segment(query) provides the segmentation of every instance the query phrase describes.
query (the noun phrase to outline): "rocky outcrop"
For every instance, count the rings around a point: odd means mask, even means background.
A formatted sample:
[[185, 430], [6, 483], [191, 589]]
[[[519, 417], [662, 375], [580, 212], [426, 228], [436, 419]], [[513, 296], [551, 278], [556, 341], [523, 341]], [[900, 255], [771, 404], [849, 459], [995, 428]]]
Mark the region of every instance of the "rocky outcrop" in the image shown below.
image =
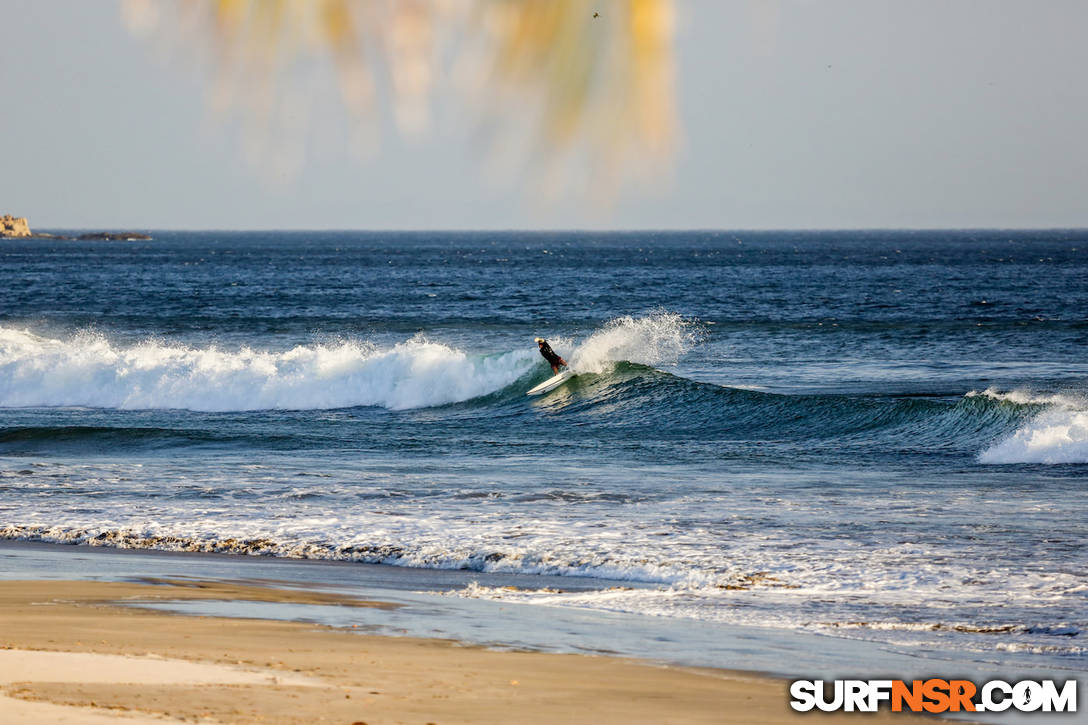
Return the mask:
[[62, 235], [46, 233], [32, 233], [26, 217], [15, 217], [11, 215], [2, 215], [0, 219], [0, 238], [29, 238], [71, 240], [123, 240], [127, 241], [144, 240], [151, 240], [152, 237], [144, 233], [127, 231], [115, 232], [95, 232], [82, 234], [76, 237], [70, 237]]
[[150, 240], [153, 238], [146, 234], [135, 232], [98, 232], [79, 235], [76, 239], [81, 240], [123, 240], [127, 241], [142, 240]]
[[0, 218], [0, 237], [28, 237], [32, 235], [26, 217], [15, 217], [11, 215], [5, 215]]

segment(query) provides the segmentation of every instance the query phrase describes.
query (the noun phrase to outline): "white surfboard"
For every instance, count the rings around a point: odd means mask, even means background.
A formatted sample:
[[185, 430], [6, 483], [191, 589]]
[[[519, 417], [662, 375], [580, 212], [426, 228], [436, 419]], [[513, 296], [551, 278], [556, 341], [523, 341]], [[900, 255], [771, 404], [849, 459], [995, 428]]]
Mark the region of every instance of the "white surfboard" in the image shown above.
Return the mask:
[[539, 395], [551, 391], [564, 383], [576, 375], [571, 370], [567, 369], [562, 371], [553, 377], [541, 383], [528, 391], [526, 395], [531, 396]]

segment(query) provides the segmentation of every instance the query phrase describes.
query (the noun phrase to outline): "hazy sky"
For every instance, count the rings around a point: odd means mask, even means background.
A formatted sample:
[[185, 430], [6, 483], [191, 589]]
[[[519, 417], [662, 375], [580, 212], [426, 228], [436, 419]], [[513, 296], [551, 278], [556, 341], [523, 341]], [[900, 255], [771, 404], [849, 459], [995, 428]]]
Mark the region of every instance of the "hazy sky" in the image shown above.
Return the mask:
[[[209, 48], [168, 26], [140, 34], [115, 0], [0, 0], [6, 35], [0, 45], [0, 139], [0, 211], [29, 217], [33, 227], [128, 228], [763, 228], [1088, 226], [1088, 145], [1085, 141], [1088, 4], [1082, 0], [677, 0], [672, 38], [676, 130], [672, 157], [652, 170], [650, 183], [619, 183], [613, 202], [588, 196], [580, 169], [597, 138], [575, 151], [565, 174], [547, 179], [560, 198], [542, 201], [540, 170], [551, 154], [546, 146], [511, 171], [496, 171], [489, 162], [487, 137], [499, 125], [531, 122], [532, 104], [490, 116], [439, 80], [430, 99], [429, 130], [416, 135], [399, 132], [381, 92], [376, 103], [376, 145], [365, 160], [350, 151], [351, 120], [338, 94], [333, 65], [316, 62], [284, 84], [289, 102], [297, 97], [295, 140], [305, 151], [292, 174], [276, 174], [276, 153], [254, 160], [246, 145], [257, 132], [237, 107], [214, 111], [215, 59]], [[454, 77], [452, 51], [441, 51], [436, 73]], [[620, 0], [596, 0], [584, 6], [608, 16]], [[617, 136], [626, 124], [616, 115]]]

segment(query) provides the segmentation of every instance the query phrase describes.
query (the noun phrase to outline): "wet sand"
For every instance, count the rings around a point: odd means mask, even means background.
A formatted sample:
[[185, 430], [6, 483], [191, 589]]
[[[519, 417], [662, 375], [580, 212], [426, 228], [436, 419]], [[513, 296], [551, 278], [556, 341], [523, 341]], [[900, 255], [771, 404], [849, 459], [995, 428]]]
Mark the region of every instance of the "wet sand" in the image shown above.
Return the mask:
[[[785, 680], [735, 671], [667, 667], [626, 658], [498, 651], [441, 640], [378, 636], [298, 622], [186, 616], [132, 607], [141, 602], [180, 600], [246, 600], [366, 607], [391, 605], [314, 591], [279, 589], [245, 583], [150, 580], [145, 583], [10, 581], [0, 583], [0, 707], [5, 722], [144, 723], [171, 721], [242, 723], [540, 723], [571, 722], [776, 723], [806, 720], [857, 721], [859, 714], [830, 715], [791, 712]], [[905, 714], [859, 715], [869, 722], [903, 721]]]

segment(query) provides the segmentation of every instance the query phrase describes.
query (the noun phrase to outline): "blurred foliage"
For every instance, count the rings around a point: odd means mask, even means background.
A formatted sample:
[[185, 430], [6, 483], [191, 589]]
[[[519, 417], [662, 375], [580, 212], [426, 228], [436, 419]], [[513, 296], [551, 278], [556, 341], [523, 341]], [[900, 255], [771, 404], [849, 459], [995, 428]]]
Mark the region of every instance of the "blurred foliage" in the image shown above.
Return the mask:
[[672, 42], [674, 31], [672, 0], [319, 0], [121, 0], [125, 26], [181, 62], [203, 64], [209, 77], [209, 107], [219, 115], [241, 119], [243, 148], [251, 161], [287, 179], [304, 164], [309, 115], [323, 78], [334, 77], [340, 102], [351, 119], [351, 151], [364, 158], [378, 147], [380, 127], [388, 121], [403, 137], [419, 137], [433, 128], [436, 96], [453, 96], [468, 107], [488, 165], [504, 173], [523, 173], [540, 196], [586, 195], [607, 199], [633, 180], [659, 181], [670, 166], [677, 133], [674, 105]]

